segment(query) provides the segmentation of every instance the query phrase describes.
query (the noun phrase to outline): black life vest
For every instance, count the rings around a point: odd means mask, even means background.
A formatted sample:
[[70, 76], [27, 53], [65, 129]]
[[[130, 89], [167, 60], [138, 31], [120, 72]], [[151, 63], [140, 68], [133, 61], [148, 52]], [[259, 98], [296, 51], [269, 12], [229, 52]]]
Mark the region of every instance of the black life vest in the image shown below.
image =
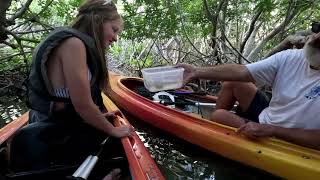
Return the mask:
[[[33, 57], [30, 74], [29, 74], [27, 86], [28, 88], [28, 102], [30, 109], [35, 110], [45, 115], [50, 115], [50, 102], [65, 102], [72, 106], [71, 110], [73, 107], [70, 99], [60, 98], [53, 96], [49, 87], [51, 86], [48, 79], [47, 74], [46, 63], [50, 54], [54, 48], [60, 45], [62, 41], [66, 39], [66, 38], [75, 37], [79, 38], [85, 44], [87, 56], [87, 63], [90, 71], [93, 77], [100, 76], [103, 71], [101, 61], [100, 63], [98, 53], [93, 39], [89, 36], [77, 30], [71, 28], [63, 27], [55, 30], [48, 35], [37, 47], [34, 52]], [[91, 94], [92, 98], [96, 105], [102, 108], [103, 104], [101, 95], [101, 91], [99, 87], [98, 83], [94, 82], [96, 78], [92, 78], [91, 83]], [[78, 59], [74, 59], [75, 61]]]
[[[46, 63], [51, 52], [67, 38], [73, 37], [77, 37], [85, 44], [87, 57], [87, 64], [93, 77], [90, 83], [91, 87], [91, 96], [95, 104], [102, 109], [103, 105], [100, 88], [96, 80], [100, 78], [103, 72], [102, 65], [99, 59], [97, 49], [93, 39], [87, 35], [71, 28], [59, 28], [48, 35], [39, 45], [35, 50], [31, 69], [27, 82], [29, 107], [32, 109], [29, 113], [29, 123], [31, 118], [42, 116], [40, 121], [29, 124], [18, 131], [12, 140], [10, 157], [12, 169], [17, 172], [42, 169], [57, 165], [66, 164], [72, 165], [80, 163], [87, 155], [98, 150], [102, 141], [106, 136], [106, 134], [85, 123], [78, 113], [75, 110], [69, 98], [57, 98], [50, 93], [52, 90], [46, 71]], [[51, 102], [65, 102], [65, 106], [62, 110], [54, 111], [49, 110]]]

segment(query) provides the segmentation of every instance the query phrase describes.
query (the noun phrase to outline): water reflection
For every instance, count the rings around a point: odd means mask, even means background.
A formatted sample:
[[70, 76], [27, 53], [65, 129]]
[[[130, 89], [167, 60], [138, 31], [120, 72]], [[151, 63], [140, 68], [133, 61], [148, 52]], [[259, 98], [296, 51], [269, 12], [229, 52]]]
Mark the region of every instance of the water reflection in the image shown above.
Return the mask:
[[[167, 179], [181, 180], [190, 179], [221, 180], [248, 179], [246, 180], [267, 179], [280, 179], [270, 174], [260, 170], [243, 165], [234, 161], [229, 160], [213, 153], [174, 137], [160, 131], [146, 124], [136, 120], [132, 117], [129, 117], [130, 121], [134, 124], [139, 136], [146, 146], [164, 174]], [[126, 114], [127, 118], [128, 114]]]

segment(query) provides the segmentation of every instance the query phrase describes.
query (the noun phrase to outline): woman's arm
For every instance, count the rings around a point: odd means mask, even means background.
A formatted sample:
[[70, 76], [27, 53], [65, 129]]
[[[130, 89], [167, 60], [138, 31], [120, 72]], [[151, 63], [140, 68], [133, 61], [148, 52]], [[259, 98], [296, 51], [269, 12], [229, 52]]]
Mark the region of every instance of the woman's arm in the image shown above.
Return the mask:
[[61, 44], [58, 54], [61, 61], [64, 77], [65, 82], [65, 86], [69, 89], [69, 94], [73, 105], [75, 109], [79, 114], [87, 123], [96, 128], [112, 136], [119, 137], [128, 136], [134, 129], [130, 126], [114, 127], [104, 116], [99, 109], [94, 103], [91, 96], [90, 83], [88, 79], [88, 68], [86, 58], [86, 51], [85, 46], [81, 40], [77, 38], [73, 37], [66, 40]]

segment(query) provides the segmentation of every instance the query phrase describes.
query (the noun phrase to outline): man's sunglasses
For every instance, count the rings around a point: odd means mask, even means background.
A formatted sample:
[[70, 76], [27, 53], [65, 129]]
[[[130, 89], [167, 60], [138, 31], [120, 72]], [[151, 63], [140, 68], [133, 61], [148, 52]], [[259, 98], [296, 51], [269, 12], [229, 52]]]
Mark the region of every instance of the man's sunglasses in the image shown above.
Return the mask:
[[310, 25], [312, 26], [311, 29], [313, 33], [319, 33], [320, 31], [320, 22], [314, 22]]

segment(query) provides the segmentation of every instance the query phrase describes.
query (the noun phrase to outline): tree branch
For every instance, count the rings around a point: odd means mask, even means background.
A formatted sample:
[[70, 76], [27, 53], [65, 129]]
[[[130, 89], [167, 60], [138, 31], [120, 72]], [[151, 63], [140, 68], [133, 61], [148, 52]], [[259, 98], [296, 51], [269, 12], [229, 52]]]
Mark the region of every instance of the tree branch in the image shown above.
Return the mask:
[[13, 0], [1, 0], [0, 3], [0, 20], [1, 26], [5, 26], [6, 22], [7, 22], [6, 17], [6, 12], [10, 6], [12, 1]]
[[288, 17], [285, 18], [281, 23], [281, 24], [274, 28], [275, 29], [268, 34], [267, 35], [264, 40], [263, 40], [252, 50], [247, 59], [250, 61], [253, 61], [256, 57], [257, 55], [269, 40], [271, 39], [280, 32], [286, 26], [288, 22], [290, 22], [293, 18], [299, 11], [295, 9], [288, 9], [291, 13], [288, 14]]
[[180, 20], [182, 25], [183, 32], [187, 40], [191, 45], [199, 54], [203, 56], [208, 56], [199, 51], [191, 41], [188, 36], [185, 29], [184, 19], [182, 15], [181, 8], [181, 3], [182, 2], [178, 1], [180, 6], [179, 9], [180, 16]]
[[25, 41], [35, 43], [37, 44], [40, 43], [40, 40], [32, 39], [20, 37], [19, 39], [22, 41]]
[[[249, 27], [249, 30], [248, 30], [244, 39], [240, 46], [240, 48], [239, 52], [242, 53], [243, 53], [244, 48], [246, 44], [254, 29], [255, 24], [256, 22], [259, 18], [263, 11], [262, 10], [262, 9], [256, 13], [254, 17], [253, 17]], [[238, 60], [242, 59], [241, 58], [239, 55]]]
[[16, 49], [18, 47], [14, 44], [10, 43], [6, 41], [4, 41], [0, 42], [8, 46], [9, 46], [13, 49]]
[[12, 32], [18, 35], [19, 34], [26, 34], [35, 33], [47, 31], [46, 29], [42, 29], [38, 30], [33, 30], [20, 32], [15, 31], [17, 32]]
[[[16, 56], [24, 55], [23, 54], [24, 53], [17, 53], [15, 54], [0, 58], [0, 61], [7, 59], [10, 59]], [[32, 53], [32, 51], [26, 51], [28, 52], [24, 52], [25, 54]]]
[[28, 61], [24, 51], [24, 49], [21, 42], [21, 39], [13, 33], [11, 31], [7, 30], [6, 29], [6, 33], [9, 34], [14, 37], [14, 38], [17, 42], [19, 46], [20, 50], [20, 51], [23, 55], [24, 61], [26, 66], [28, 66]]
[[47, 3], [45, 7], [37, 14], [38, 16], [42, 14], [45, 10], [47, 10], [48, 7], [52, 4], [54, 0], [52, 0], [48, 3]]
[[233, 50], [242, 58], [248, 63], [251, 63], [247, 58], [243, 57], [243, 56], [232, 44], [228, 39], [226, 36], [224, 31], [221, 31], [221, 34], [223, 37], [228, 43], [232, 49]]
[[19, 11], [14, 14], [16, 15], [14, 15], [10, 18], [7, 20], [10, 22], [14, 22], [15, 20], [16, 19], [21, 17], [28, 9], [33, 0], [28, 0], [25, 4], [25, 5], [21, 7]]
[[224, 0], [220, 0], [218, 7], [217, 6], [216, 10], [214, 14], [212, 14], [209, 8], [207, 0], [203, 0], [204, 4], [208, 17], [209, 21], [211, 22], [212, 28], [211, 37], [212, 35], [212, 43], [211, 47], [214, 49], [215, 49], [216, 43], [214, 39], [217, 35], [216, 36], [217, 32], [217, 27], [219, 14], [225, 2], [228, 2]]

